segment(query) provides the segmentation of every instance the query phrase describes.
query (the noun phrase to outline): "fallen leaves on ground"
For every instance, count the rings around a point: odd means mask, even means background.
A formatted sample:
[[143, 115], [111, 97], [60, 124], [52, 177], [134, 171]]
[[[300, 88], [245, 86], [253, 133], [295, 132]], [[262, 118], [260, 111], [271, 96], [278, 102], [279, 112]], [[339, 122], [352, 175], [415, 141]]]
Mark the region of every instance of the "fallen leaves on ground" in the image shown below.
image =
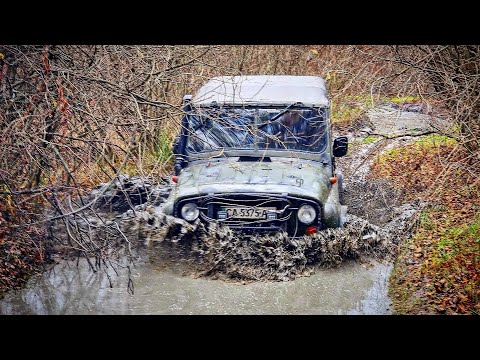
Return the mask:
[[441, 141], [434, 144], [424, 141], [401, 148], [395, 149], [377, 159], [373, 166], [372, 176], [381, 178], [386, 177], [398, 187], [403, 189], [407, 199], [422, 199], [428, 201], [429, 206], [425, 208], [421, 216], [420, 225], [412, 238], [402, 245], [390, 282], [390, 293], [396, 311], [400, 313], [480, 314], [480, 188], [478, 162], [472, 161], [476, 157], [462, 148], [451, 143]]

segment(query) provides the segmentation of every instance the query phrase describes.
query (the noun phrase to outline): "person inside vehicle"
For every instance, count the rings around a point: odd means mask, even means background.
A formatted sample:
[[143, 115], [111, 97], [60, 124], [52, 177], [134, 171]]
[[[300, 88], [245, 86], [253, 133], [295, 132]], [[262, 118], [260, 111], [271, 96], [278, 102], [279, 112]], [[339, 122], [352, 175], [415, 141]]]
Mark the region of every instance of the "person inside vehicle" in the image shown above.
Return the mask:
[[302, 138], [306, 133], [309, 122], [302, 118], [300, 112], [296, 111], [289, 111], [274, 120], [266, 124], [259, 126], [260, 143], [266, 148], [270, 148], [281, 149], [281, 148], [296, 149], [298, 144], [302, 142]]

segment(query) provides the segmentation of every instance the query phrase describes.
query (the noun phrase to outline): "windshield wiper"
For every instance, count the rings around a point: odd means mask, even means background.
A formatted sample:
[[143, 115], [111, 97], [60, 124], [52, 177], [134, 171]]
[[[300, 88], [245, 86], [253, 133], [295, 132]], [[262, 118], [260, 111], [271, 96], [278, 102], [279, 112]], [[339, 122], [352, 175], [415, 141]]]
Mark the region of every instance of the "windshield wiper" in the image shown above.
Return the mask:
[[304, 104], [300, 102], [296, 102], [289, 105], [283, 110], [279, 113], [270, 119], [267, 122], [260, 125], [257, 127], [259, 128], [266, 125], [271, 123], [275, 121], [287, 112], [289, 111], [289, 109], [295, 106], [301, 106]]

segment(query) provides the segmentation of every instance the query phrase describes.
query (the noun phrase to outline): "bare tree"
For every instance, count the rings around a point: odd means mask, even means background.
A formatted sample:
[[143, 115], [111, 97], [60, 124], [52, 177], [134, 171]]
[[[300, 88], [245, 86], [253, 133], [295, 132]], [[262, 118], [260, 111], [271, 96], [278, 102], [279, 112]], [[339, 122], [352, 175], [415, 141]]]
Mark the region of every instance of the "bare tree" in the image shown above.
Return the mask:
[[445, 115], [459, 125], [462, 142], [472, 153], [472, 161], [478, 161], [479, 137], [479, 46], [474, 46], [152, 46], [0, 46], [0, 207], [9, 209], [10, 221], [19, 234], [23, 229], [35, 226], [39, 229], [32, 237], [34, 244], [45, 237], [46, 225], [50, 224], [45, 209], [54, 210], [53, 219], [63, 222], [67, 239], [59, 241], [85, 256], [94, 255], [99, 262], [105, 261], [120, 243], [128, 250], [128, 240], [112, 225], [88, 223], [86, 227], [105, 226], [110, 234], [106, 244], [77, 226], [82, 221], [82, 211], [95, 212], [94, 204], [103, 194], [99, 192], [96, 199], [86, 198], [92, 187], [104, 182], [113, 187], [121, 174], [139, 175], [157, 180], [172, 171], [172, 144], [181, 127], [181, 101], [184, 94], [194, 92], [206, 79], [219, 75], [278, 74], [319, 75], [328, 77], [333, 102], [339, 102], [354, 94], [368, 94], [373, 98], [385, 94], [418, 92], [422, 97], [443, 102]]

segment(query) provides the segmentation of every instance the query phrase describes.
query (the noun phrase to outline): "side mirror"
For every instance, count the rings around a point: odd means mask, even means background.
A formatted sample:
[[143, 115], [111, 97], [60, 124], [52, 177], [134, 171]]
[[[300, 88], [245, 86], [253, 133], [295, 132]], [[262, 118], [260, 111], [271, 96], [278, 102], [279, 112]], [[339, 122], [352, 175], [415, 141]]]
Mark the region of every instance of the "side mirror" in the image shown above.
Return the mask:
[[347, 154], [348, 148], [348, 139], [346, 136], [342, 136], [335, 139], [334, 138], [333, 147], [333, 155], [336, 157], [341, 157]]

